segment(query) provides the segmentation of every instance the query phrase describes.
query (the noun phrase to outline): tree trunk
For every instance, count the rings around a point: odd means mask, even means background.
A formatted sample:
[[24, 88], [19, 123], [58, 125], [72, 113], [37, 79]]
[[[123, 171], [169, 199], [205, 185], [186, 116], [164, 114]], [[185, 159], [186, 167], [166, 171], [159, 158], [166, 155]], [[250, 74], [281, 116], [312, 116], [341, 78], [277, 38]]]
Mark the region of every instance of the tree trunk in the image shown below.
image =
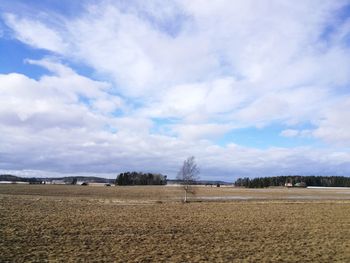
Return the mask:
[[185, 196], [184, 201], [186, 204], [187, 200], [187, 189], [185, 189]]

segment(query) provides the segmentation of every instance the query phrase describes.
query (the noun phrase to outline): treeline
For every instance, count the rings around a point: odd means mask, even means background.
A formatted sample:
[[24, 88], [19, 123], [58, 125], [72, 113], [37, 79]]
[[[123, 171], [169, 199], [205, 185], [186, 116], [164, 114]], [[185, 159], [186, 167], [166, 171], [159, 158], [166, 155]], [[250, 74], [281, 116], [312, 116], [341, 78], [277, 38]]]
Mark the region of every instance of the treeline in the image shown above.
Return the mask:
[[115, 179], [110, 179], [98, 177], [88, 176], [79, 176], [57, 177], [31, 177], [31, 178], [15, 176], [16, 175], [4, 174], [0, 174], [0, 181], [19, 182], [37, 183], [50, 182], [59, 180], [64, 182], [67, 184], [74, 184], [78, 181], [82, 182], [101, 183], [114, 183]]
[[265, 177], [260, 177], [251, 179], [246, 177], [247, 178], [239, 178], [234, 182], [235, 186], [250, 188], [261, 188], [273, 186], [285, 186], [286, 183], [292, 186], [311, 186], [334, 187], [350, 187], [350, 177], [338, 176], [302, 176], [296, 175], [294, 176], [287, 176]]
[[16, 176], [8, 174], [0, 174], [0, 181], [10, 181], [14, 182], [21, 181], [23, 178]]
[[29, 178], [21, 177], [13, 175], [7, 174], [1, 174], [0, 177], [0, 181], [5, 181], [14, 182], [21, 182], [36, 183], [40, 183], [41, 181], [41, 179], [33, 177]]
[[68, 177], [48, 178], [45, 180], [62, 180], [68, 184], [73, 184], [79, 181], [80, 182], [100, 183], [114, 183], [114, 179], [109, 179], [100, 177], [90, 176], [70, 176]]
[[146, 173], [138, 172], [126, 172], [118, 175], [115, 181], [116, 186], [117, 185], [163, 185], [167, 184], [167, 176], [159, 174]]

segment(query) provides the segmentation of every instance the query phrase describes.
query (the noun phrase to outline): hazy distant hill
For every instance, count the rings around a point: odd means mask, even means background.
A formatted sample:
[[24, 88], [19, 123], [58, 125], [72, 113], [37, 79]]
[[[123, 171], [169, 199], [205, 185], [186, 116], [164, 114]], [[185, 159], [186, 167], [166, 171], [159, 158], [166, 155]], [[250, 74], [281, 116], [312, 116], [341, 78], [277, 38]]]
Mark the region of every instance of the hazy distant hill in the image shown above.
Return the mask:
[[0, 181], [22, 182], [30, 182], [47, 181], [45, 182], [57, 181], [59, 180], [68, 183], [72, 182], [75, 178], [78, 181], [82, 181], [92, 183], [113, 183], [115, 179], [110, 179], [98, 177], [79, 176], [59, 177], [43, 177], [45, 178], [39, 177], [31, 177], [31, 178], [15, 176], [15, 175], [6, 174], [2, 174], [1, 176], [0, 174]]
[[4, 174], [0, 175], [0, 181], [10, 181], [14, 182], [23, 181], [25, 179], [29, 179], [27, 178], [23, 178], [16, 176], [8, 174]]
[[[73, 182], [74, 178], [76, 181], [93, 183], [109, 183], [114, 184], [115, 180], [116, 179], [110, 179], [98, 177], [79, 176], [57, 177], [43, 177], [45, 178], [39, 177], [31, 177], [31, 178], [15, 176], [15, 175], [6, 174], [2, 174], [1, 176], [0, 174], [0, 181], [21, 182], [39, 182], [44, 181], [48, 182], [57, 181], [61, 181], [65, 182], [69, 184], [69, 183]], [[221, 181], [199, 180], [200, 181], [196, 181], [196, 184], [203, 185], [218, 185], [216, 184], [223, 185], [227, 185], [232, 184], [227, 182]], [[181, 182], [182, 181], [169, 179], [167, 181], [168, 184], [180, 184]]]
[[98, 177], [90, 176], [92, 177], [86, 176], [71, 176], [67, 177], [49, 178], [45, 178], [46, 181], [51, 180], [62, 180], [68, 183], [73, 181], [73, 179], [76, 179], [78, 181], [80, 181], [92, 183], [114, 183], [114, 179], [110, 179]]

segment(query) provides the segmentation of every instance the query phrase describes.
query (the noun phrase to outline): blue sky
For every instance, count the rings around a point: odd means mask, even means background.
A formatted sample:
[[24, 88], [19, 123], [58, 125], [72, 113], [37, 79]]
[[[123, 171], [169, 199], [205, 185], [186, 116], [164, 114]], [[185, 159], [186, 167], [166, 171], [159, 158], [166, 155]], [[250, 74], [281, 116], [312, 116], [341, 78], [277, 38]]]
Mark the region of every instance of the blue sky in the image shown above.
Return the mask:
[[86, 174], [113, 177], [118, 173], [130, 170], [164, 173], [174, 178], [184, 158], [194, 155], [201, 169], [201, 178], [231, 181], [240, 176], [252, 176], [299, 174], [349, 175], [350, 169], [350, 112], [350, 1], [305, 1], [297, 5], [292, 1], [217, 1], [106, 1], [5, 1], [0, 2], [0, 130], [0, 171], [26, 175]]

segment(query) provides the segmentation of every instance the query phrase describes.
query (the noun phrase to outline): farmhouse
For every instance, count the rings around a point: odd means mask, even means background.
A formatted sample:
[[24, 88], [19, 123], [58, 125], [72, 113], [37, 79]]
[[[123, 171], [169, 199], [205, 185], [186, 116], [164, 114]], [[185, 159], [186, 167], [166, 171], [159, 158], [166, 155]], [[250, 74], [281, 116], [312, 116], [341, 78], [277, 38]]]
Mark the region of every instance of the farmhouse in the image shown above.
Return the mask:
[[63, 180], [53, 180], [52, 179], [51, 184], [65, 184], [67, 183]]
[[285, 185], [285, 187], [289, 188], [293, 187], [293, 184], [289, 182], [286, 182]]

